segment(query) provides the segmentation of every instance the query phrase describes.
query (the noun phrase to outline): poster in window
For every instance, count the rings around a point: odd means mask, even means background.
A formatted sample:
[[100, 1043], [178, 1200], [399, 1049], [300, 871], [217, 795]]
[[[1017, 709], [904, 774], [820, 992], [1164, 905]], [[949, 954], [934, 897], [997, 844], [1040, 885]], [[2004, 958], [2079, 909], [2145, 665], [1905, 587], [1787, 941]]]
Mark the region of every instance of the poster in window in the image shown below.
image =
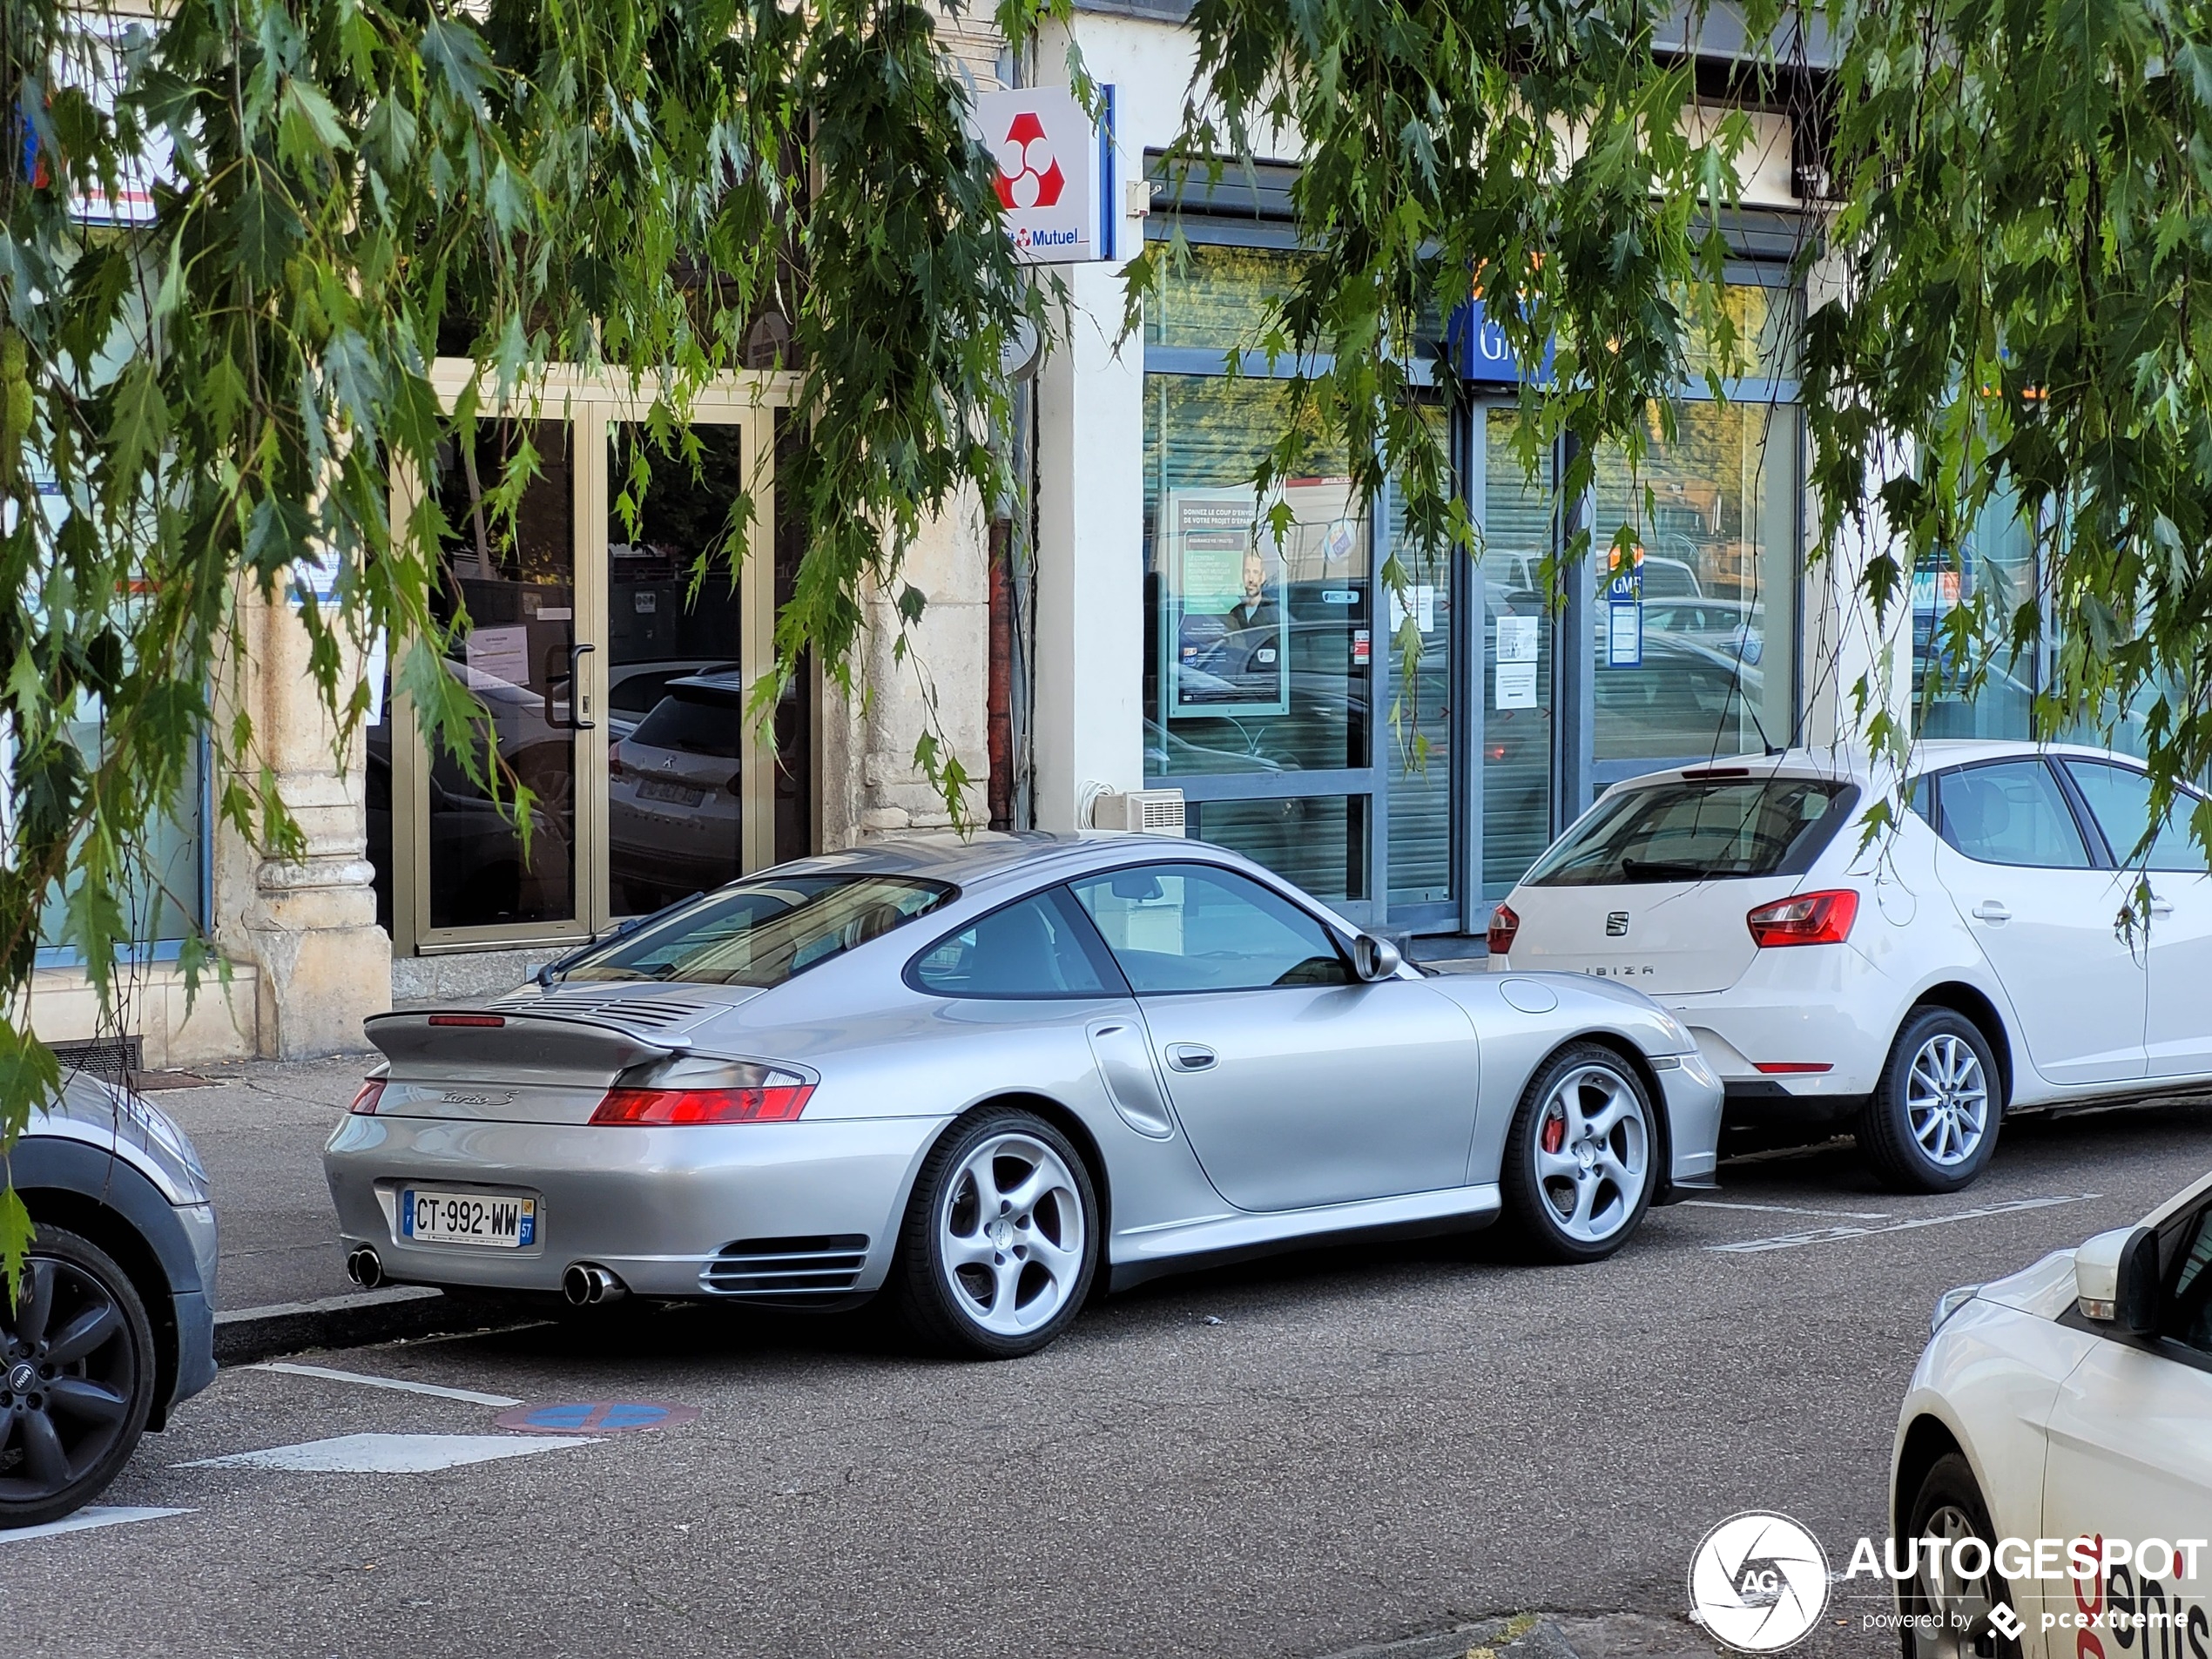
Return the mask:
[[[1305, 594], [1307, 604], [1327, 608], [1325, 619], [1300, 624], [1306, 650], [1340, 664], [1347, 641], [1354, 644], [1353, 668], [1365, 672], [1354, 638], [1367, 632], [1370, 552], [1366, 521], [1355, 509], [1352, 481], [1343, 476], [1320, 476], [1288, 479], [1270, 505], [1260, 504], [1249, 485], [1170, 490], [1166, 497], [1162, 639], [1170, 717], [1284, 714], [1290, 708], [1291, 594]], [[1288, 509], [1288, 525], [1277, 536], [1275, 505]]]
[[1168, 556], [1163, 596], [1170, 717], [1286, 713], [1289, 705], [1288, 635], [1283, 557], [1264, 521], [1251, 488], [1170, 490], [1168, 500]]

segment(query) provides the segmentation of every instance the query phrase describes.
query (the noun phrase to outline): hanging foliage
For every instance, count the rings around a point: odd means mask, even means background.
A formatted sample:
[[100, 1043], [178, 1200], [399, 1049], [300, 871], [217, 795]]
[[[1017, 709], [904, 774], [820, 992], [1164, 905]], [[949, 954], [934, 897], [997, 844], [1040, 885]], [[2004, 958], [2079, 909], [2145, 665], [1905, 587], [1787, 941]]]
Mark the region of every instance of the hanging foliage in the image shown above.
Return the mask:
[[[765, 699], [806, 648], [846, 685], [865, 595], [887, 590], [910, 621], [920, 609], [900, 570], [920, 523], [961, 493], [1001, 494], [1000, 340], [1018, 317], [1043, 318], [1001, 232], [988, 159], [964, 131], [965, 82], [936, 43], [933, 10], [901, 0], [175, 0], [161, 17], [5, 0], [0, 51], [22, 165], [0, 169], [0, 708], [9, 739], [10, 855], [0, 866], [0, 1148], [58, 1082], [24, 1007], [47, 898], [64, 894], [57, 942], [77, 951], [106, 1007], [132, 933], [121, 896], [145, 882], [145, 831], [176, 798], [208, 737], [220, 819], [279, 858], [302, 846], [246, 702], [224, 696], [241, 606], [303, 587], [311, 674], [344, 742], [370, 707], [359, 655], [378, 633], [402, 642], [393, 684], [486, 794], [521, 814], [529, 796], [484, 747], [473, 698], [443, 662], [468, 620], [432, 610], [444, 523], [435, 499], [391, 523], [392, 479], [434, 476], [441, 444], [472, 446], [478, 420], [532, 410], [543, 366], [564, 361], [630, 376], [671, 443], [691, 395], [725, 369], [787, 365], [813, 428], [780, 482], [800, 506], [807, 542]], [[487, 499], [510, 514], [536, 461], [525, 441]], [[0, 1197], [0, 1258], [19, 1260], [29, 1223], [11, 1189]], [[450, 408], [432, 389], [438, 357], [466, 357], [475, 379]], [[1008, 0], [1000, 25], [1018, 45], [1050, 6]], [[741, 505], [713, 563], [744, 556], [750, 513]], [[204, 940], [185, 941], [180, 968], [191, 981], [214, 965]], [[925, 755], [955, 792], [957, 758]]]
[[[222, 701], [223, 650], [248, 595], [277, 596], [309, 566], [333, 599], [304, 604], [314, 684], [346, 734], [370, 700], [350, 664], [374, 633], [409, 642], [394, 672], [430, 734], [513, 811], [523, 792], [471, 741], [473, 701], [442, 664], [457, 629], [430, 609], [443, 525], [434, 501], [389, 523], [390, 486], [491, 415], [527, 409], [542, 367], [563, 360], [637, 376], [670, 443], [697, 388], [732, 367], [785, 366], [810, 429], [781, 476], [806, 546], [758, 711], [806, 652], [847, 689], [867, 599], [886, 593], [909, 627], [922, 606], [900, 563], [921, 524], [964, 494], [1002, 495], [1001, 338], [1046, 308], [1013, 262], [933, 8], [899, 0], [172, 0], [159, 27], [91, 7], [3, 0], [0, 54], [24, 165], [0, 170], [0, 562], [10, 857], [0, 862], [0, 1144], [56, 1082], [23, 1012], [43, 904], [61, 894], [62, 933], [107, 997], [145, 826], [178, 795], [203, 733], [213, 743], [221, 818], [279, 857], [301, 844], [241, 705]], [[1957, 557], [1972, 525], [2015, 500], [2041, 549], [2040, 590], [1999, 617], [1964, 604], [1943, 622], [1945, 673], [1968, 692], [2008, 662], [2050, 657], [2038, 726], [2130, 720], [2166, 792], [2212, 764], [2212, 579], [2205, 563], [2212, 448], [2206, 368], [2212, 64], [2202, 17], [2153, 0], [2074, 9], [1959, 0], [1662, 7], [1648, 0], [1197, 0], [1191, 95], [1168, 188], [1287, 152], [1303, 158], [1291, 200], [1308, 259], [1249, 344], [1296, 363], [1281, 440], [1252, 480], [1264, 498], [1316, 442], [1343, 447], [1366, 502], [1390, 482], [1416, 561], [1478, 547], [1434, 408], [1460, 391], [1440, 339], [1471, 300], [1544, 376], [1522, 386], [1514, 441], [1530, 473], [1555, 451], [1570, 531], [1545, 577], [1640, 530], [1582, 515], [1602, 454], [1637, 462], [1674, 435], [1672, 396], [1696, 376], [1716, 396], [1744, 343], [1724, 295], [1725, 221], [1757, 134], [1744, 109], [1780, 110], [1832, 196], [1798, 268], [1823, 262], [1801, 348], [1819, 545], [1893, 622], [1914, 572]], [[1851, 688], [1874, 745], [1905, 752], [1885, 648]], [[996, 24], [1018, 54], [1068, 0], [1002, 0]], [[1693, 47], [1709, 22], [1730, 35], [1730, 78], [1701, 87]], [[1151, 244], [1129, 273], [1131, 319], [1182, 244]], [[441, 405], [428, 372], [442, 354], [475, 367], [457, 406]], [[926, 738], [917, 757], [959, 807], [961, 760]], [[12, 1194], [0, 1200], [0, 1255], [20, 1256], [26, 1221]], [[490, 500], [510, 512], [529, 466], [527, 447]], [[1398, 643], [1410, 671], [1420, 647], [1411, 604]], [[715, 560], [744, 556], [742, 508]]]

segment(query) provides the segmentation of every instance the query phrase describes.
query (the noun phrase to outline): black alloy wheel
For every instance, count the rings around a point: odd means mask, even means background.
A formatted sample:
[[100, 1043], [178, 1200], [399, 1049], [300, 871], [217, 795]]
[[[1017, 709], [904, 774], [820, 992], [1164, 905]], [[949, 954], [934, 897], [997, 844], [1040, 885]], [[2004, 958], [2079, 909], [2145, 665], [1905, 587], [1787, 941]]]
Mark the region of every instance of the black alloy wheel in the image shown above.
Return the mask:
[[132, 1454], [148, 1419], [156, 1377], [152, 1335], [143, 1304], [127, 1275], [103, 1251], [74, 1233], [43, 1226], [34, 1239], [24, 1278], [11, 1298], [0, 1290], [0, 1528], [39, 1525], [63, 1518], [101, 1494]]

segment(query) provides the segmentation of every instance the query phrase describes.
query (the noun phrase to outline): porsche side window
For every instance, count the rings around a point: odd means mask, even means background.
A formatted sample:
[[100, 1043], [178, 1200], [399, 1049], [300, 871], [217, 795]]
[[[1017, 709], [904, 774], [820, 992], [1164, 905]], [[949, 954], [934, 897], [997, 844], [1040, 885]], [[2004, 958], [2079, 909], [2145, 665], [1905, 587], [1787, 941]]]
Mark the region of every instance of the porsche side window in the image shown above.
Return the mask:
[[933, 946], [915, 960], [908, 976], [916, 988], [942, 995], [997, 998], [1044, 998], [1117, 994], [1119, 988], [1108, 984], [1111, 968], [1093, 961], [1090, 953], [1096, 947], [1082, 937], [1087, 927], [1065, 895], [1056, 891], [1035, 896], [988, 914]]
[[1203, 866], [1163, 864], [1123, 870], [1072, 883], [1072, 889], [1103, 935], [1130, 985], [1138, 994], [1252, 989], [1279, 986], [1347, 984], [1353, 977], [1326, 928], [1305, 911], [1258, 883], [1233, 872]]

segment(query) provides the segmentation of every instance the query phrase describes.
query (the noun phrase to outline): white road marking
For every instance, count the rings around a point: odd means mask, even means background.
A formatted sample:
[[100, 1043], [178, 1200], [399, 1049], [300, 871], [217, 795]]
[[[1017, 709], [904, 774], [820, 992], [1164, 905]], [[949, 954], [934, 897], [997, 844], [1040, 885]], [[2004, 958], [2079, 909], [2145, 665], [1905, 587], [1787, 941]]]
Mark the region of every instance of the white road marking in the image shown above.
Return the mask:
[[572, 1436], [399, 1434], [370, 1433], [197, 1460], [175, 1466], [181, 1468], [243, 1467], [307, 1473], [404, 1474], [433, 1472], [467, 1465], [601, 1443], [597, 1438]]
[[1891, 1212], [1855, 1212], [1796, 1206], [1730, 1201], [1683, 1200], [1681, 1206], [1817, 1216], [1829, 1216], [1858, 1220], [1889, 1220]]
[[1944, 1215], [1913, 1217], [1878, 1226], [1836, 1226], [1755, 1239], [1707, 1245], [1707, 1251], [1725, 1253], [1753, 1253], [1919, 1229], [1963, 1221], [2064, 1205], [2096, 1199], [2102, 1195], [2083, 1194], [2001, 1201]]
[[511, 1407], [524, 1403], [517, 1399], [489, 1393], [289, 1362], [266, 1362], [249, 1367], [269, 1372], [338, 1381], [435, 1397], [499, 1408]]
[[195, 1510], [182, 1508], [91, 1506], [59, 1521], [18, 1529], [0, 1530], [0, 1545], [133, 1522], [192, 1514]]

